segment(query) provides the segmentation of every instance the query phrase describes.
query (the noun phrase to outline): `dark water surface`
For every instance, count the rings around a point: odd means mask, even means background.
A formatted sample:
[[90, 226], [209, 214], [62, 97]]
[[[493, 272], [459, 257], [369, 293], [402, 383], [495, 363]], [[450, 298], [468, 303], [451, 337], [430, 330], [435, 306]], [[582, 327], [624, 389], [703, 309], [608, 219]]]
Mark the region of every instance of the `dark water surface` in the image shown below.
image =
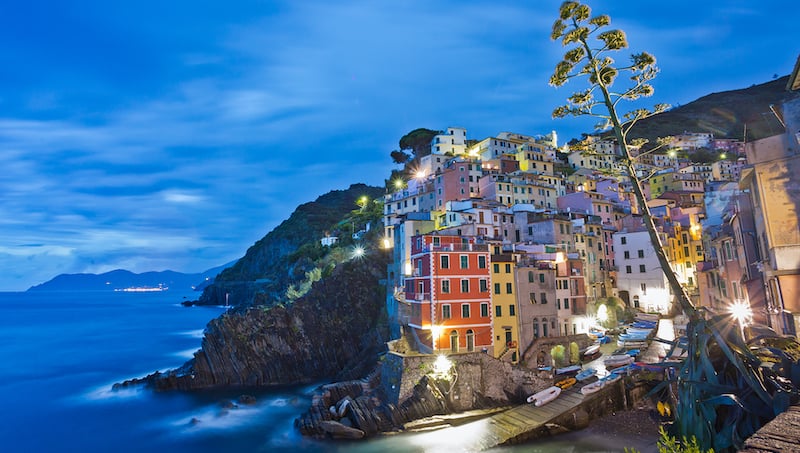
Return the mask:
[[[257, 404], [225, 410], [222, 403], [234, 400], [244, 392], [155, 393], [141, 389], [111, 390], [113, 383], [180, 366], [199, 348], [203, 329], [207, 322], [225, 311], [222, 307], [183, 307], [178, 303], [185, 297], [195, 299], [197, 294], [170, 291], [152, 293], [78, 292], [0, 293], [0, 420], [0, 452], [126, 452], [159, 451], [182, 452], [277, 452], [331, 451], [381, 452], [390, 451], [441, 452], [464, 451], [463, 440], [479, 432], [478, 425], [440, 430], [433, 433], [396, 435], [358, 443], [318, 442], [303, 438], [293, 429], [294, 418], [308, 407], [313, 386], [304, 385], [249, 393], [257, 397]], [[602, 439], [592, 439], [575, 433], [551, 441], [513, 448], [514, 452], [581, 452], [622, 451], [622, 446], [603, 445]]]

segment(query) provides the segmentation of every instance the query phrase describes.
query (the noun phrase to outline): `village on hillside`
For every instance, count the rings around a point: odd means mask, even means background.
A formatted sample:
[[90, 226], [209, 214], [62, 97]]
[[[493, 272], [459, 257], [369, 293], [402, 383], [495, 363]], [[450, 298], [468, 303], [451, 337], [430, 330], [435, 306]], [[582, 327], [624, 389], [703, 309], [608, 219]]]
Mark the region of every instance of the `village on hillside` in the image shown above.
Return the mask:
[[[641, 312], [680, 316], [643, 223], [614, 139], [588, 136], [579, 147], [558, 146], [556, 132], [541, 137], [505, 132], [478, 141], [468, 140], [466, 128], [449, 127], [431, 140], [431, 153], [415, 160], [413, 177], [395, 181], [384, 201], [384, 245], [393, 254], [387, 277], [387, 305], [394, 337], [404, 336], [419, 353], [485, 352], [504, 361], [551, 364], [550, 349], [554, 344], [568, 345], [575, 337], [602, 327], [613, 327], [621, 317]], [[734, 312], [745, 326], [767, 326], [782, 335], [796, 335], [800, 321], [800, 230], [797, 225], [800, 200], [800, 101], [796, 97], [773, 112], [786, 131], [751, 142], [715, 138], [711, 133], [687, 132], [674, 138], [663, 150], [638, 152], [636, 166], [672, 267], [697, 306], [715, 313]], [[698, 150], [712, 154], [712, 161], [692, 162]]]

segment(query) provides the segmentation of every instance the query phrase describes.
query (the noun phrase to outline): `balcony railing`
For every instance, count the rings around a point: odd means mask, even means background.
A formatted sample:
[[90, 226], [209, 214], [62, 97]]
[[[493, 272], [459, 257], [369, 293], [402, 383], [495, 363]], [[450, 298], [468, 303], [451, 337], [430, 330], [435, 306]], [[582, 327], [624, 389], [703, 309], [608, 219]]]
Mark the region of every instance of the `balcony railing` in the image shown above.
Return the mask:
[[464, 251], [481, 252], [488, 252], [489, 249], [487, 244], [442, 244], [440, 245], [433, 245], [427, 246], [415, 253], [436, 252], [460, 252]]

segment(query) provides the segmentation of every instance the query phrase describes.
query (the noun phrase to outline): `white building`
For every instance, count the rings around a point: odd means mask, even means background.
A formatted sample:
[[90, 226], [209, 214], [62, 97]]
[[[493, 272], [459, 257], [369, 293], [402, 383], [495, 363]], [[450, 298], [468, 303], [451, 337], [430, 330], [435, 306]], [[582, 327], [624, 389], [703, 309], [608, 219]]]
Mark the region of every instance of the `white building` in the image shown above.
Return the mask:
[[670, 308], [670, 295], [666, 278], [661, 268], [650, 240], [648, 232], [642, 227], [641, 231], [629, 231], [625, 229], [613, 234], [614, 263], [617, 269], [617, 287], [620, 297], [633, 308], [649, 312], [667, 313]]

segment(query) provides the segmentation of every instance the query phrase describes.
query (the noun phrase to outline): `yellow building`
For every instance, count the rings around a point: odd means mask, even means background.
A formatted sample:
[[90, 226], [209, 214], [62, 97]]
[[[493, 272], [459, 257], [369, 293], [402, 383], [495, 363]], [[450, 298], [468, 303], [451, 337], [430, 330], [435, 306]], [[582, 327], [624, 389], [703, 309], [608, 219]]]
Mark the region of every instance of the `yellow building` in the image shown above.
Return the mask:
[[516, 287], [514, 279], [516, 263], [512, 254], [508, 253], [496, 253], [500, 251], [496, 249], [491, 258], [492, 305], [494, 312], [493, 322], [494, 340], [494, 357], [514, 363], [518, 362], [520, 355], [520, 350], [517, 315], [518, 311], [516, 296]]

